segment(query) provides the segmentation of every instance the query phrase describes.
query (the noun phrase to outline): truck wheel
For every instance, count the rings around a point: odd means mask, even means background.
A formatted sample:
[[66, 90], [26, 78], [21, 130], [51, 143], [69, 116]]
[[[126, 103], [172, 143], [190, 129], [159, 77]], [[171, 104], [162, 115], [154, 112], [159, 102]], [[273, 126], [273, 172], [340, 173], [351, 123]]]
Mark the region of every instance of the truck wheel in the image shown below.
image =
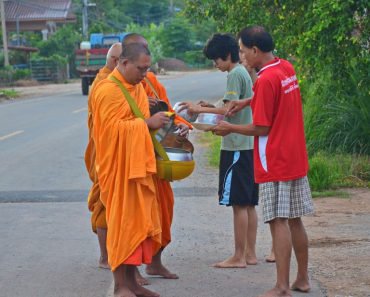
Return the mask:
[[82, 85], [82, 94], [84, 95], [88, 95], [89, 87], [89, 79], [87, 77], [83, 77], [81, 81]]

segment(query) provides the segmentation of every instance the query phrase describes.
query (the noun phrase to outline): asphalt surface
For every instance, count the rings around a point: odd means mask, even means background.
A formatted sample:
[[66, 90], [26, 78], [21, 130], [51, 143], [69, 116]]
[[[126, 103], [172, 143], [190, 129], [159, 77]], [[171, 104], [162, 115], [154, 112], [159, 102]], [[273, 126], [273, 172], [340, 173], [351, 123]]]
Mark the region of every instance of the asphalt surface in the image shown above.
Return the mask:
[[[86, 196], [90, 185], [83, 163], [83, 154], [86, 144], [86, 98], [75, 91], [63, 94], [53, 94], [49, 96], [0, 105], [0, 297], [26, 296], [31, 297], [99, 297], [112, 296], [112, 273], [97, 267], [99, 253], [96, 236], [91, 232], [90, 217], [86, 204]], [[193, 132], [191, 138], [195, 144], [196, 171], [186, 180], [173, 183], [175, 195], [175, 208], [172, 242], [163, 254], [164, 264], [181, 277], [177, 280], [167, 280], [149, 277], [152, 284], [147, 288], [157, 291], [164, 297], [254, 297], [271, 288], [275, 281], [275, 265], [264, 262], [264, 257], [269, 253], [271, 241], [268, 227], [260, 222], [258, 233], [257, 249], [259, 264], [245, 269], [214, 269], [211, 265], [230, 256], [233, 250], [232, 212], [230, 208], [217, 206], [217, 170], [206, 165], [205, 146], [196, 139], [199, 132]], [[178, 101], [190, 98], [195, 101], [202, 99], [214, 100], [221, 97], [226, 75], [215, 72], [183, 75], [173, 79], [163, 79], [169, 94]], [[323, 296], [316, 282], [312, 281], [313, 288], [310, 294], [293, 294], [297, 296], [318, 297]], [[290, 278], [294, 279], [294, 265]]]

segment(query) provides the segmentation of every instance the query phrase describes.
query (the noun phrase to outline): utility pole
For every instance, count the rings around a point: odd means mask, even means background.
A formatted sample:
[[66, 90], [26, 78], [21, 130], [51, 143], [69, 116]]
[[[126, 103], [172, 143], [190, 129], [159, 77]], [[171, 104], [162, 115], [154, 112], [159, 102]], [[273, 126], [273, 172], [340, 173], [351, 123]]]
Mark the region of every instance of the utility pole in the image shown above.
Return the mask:
[[173, 0], [170, 0], [170, 9], [171, 17], [174, 13], [174, 7]]
[[81, 0], [83, 1], [82, 18], [82, 29], [83, 37], [86, 41], [88, 37], [88, 0]]
[[4, 66], [9, 66], [8, 48], [7, 41], [6, 24], [5, 17], [4, 0], [0, 0], [0, 11], [2, 27], [3, 46], [4, 56]]

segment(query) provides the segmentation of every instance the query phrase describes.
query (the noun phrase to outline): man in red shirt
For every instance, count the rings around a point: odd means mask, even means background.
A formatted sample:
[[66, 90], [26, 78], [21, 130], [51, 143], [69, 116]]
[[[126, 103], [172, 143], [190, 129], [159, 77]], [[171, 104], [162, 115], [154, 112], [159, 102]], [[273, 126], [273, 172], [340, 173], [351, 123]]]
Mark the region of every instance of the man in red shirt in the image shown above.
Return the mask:
[[[241, 54], [250, 66], [258, 70], [258, 78], [253, 88], [254, 94], [252, 98], [233, 103], [229, 110], [229, 115], [234, 114], [246, 106], [251, 105], [253, 116], [253, 123], [246, 125], [234, 125], [223, 121], [216, 127], [212, 129], [215, 134], [224, 136], [230, 133], [237, 133], [255, 136], [254, 145], [254, 166], [256, 182], [260, 184], [260, 197], [263, 208], [263, 214], [264, 222], [269, 223], [273, 240], [276, 260], [277, 280], [275, 287], [260, 297], [292, 297], [291, 290], [306, 292], [310, 290], [308, 274], [308, 239], [300, 216], [313, 213], [313, 206], [310, 189], [307, 178], [308, 164], [303, 122], [302, 102], [297, 79], [293, 66], [286, 60], [276, 58], [273, 54], [274, 44], [271, 36], [263, 27], [257, 26], [244, 28], [239, 34], [239, 42]], [[291, 252], [293, 246], [298, 264], [297, 278], [289, 288], [289, 277]]]

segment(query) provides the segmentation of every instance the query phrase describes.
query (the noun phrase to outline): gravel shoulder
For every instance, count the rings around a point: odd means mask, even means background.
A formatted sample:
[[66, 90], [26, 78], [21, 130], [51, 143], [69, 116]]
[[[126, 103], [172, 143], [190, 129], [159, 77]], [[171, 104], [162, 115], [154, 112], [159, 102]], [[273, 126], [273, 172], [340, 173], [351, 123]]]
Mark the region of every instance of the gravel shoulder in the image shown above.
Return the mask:
[[[370, 188], [355, 188], [351, 189], [342, 189], [347, 193], [346, 198], [340, 197], [314, 198], [315, 212], [314, 216], [304, 217], [304, 221], [309, 238], [310, 253], [309, 266], [311, 277], [317, 282], [324, 296], [333, 297], [370, 297], [370, 267], [369, 263], [370, 255]], [[197, 159], [197, 167], [205, 168], [198, 172], [198, 168], [194, 174], [201, 174], [197, 177], [191, 178], [193, 185], [198, 188], [201, 184], [216, 188], [218, 170], [209, 166], [205, 157]], [[201, 132], [194, 131], [191, 138], [196, 148], [196, 153], [206, 154], [209, 145], [201, 141], [199, 136]], [[262, 234], [265, 227], [259, 224], [258, 237]], [[265, 255], [259, 255], [260, 260]]]

